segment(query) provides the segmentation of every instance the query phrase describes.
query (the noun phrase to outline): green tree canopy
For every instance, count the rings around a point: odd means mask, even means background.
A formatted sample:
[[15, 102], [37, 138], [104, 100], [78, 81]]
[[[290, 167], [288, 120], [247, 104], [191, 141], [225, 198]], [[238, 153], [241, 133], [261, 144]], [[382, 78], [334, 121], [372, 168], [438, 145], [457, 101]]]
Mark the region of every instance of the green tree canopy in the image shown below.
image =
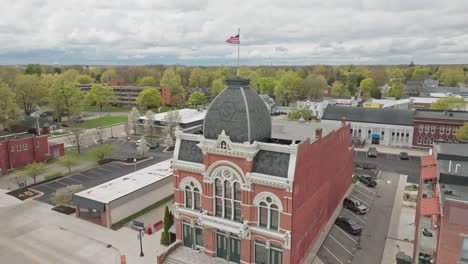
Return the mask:
[[100, 160], [102, 160], [109, 155], [113, 153], [117, 150], [117, 146], [114, 144], [103, 144], [93, 147], [90, 151], [91, 155], [99, 161]]
[[225, 89], [226, 87], [225, 83], [223, 79], [216, 79], [212, 81], [211, 92], [212, 96], [214, 96], [218, 95], [221, 91]]
[[457, 132], [456, 139], [459, 141], [463, 141], [468, 142], [468, 122], [465, 122], [463, 126], [459, 128]]
[[162, 105], [163, 103], [162, 97], [159, 91], [155, 88], [147, 88], [142, 91], [141, 91], [136, 100], [136, 104], [142, 107], [149, 108], [156, 108]]
[[190, 96], [188, 102], [189, 100], [189, 104], [197, 106], [200, 105], [204, 104], [205, 100], [205, 95], [203, 93], [199, 92], [193, 92]]
[[41, 162], [36, 162], [38, 163], [32, 163], [28, 165], [25, 166], [24, 171], [27, 176], [32, 178], [35, 184], [38, 176], [46, 172], [47, 165], [45, 163]]
[[394, 83], [393, 83], [388, 94], [389, 96], [394, 97], [397, 99], [400, 99], [404, 94], [405, 93], [404, 86], [402, 83], [396, 82]]
[[25, 74], [30, 75], [35, 75], [33, 74], [40, 75], [44, 72], [42, 65], [38, 64], [28, 64], [25, 70]]
[[103, 107], [109, 106], [115, 103], [117, 99], [116, 98], [113, 88], [109, 86], [105, 86], [98, 84], [93, 84], [91, 88], [87, 94], [86, 95], [85, 99], [86, 103], [90, 105], [94, 105], [99, 107], [101, 114], [103, 110]]
[[310, 74], [304, 79], [303, 83], [304, 89], [304, 97], [311, 98], [309, 97], [316, 98], [321, 98], [323, 93], [328, 87], [327, 81], [324, 76], [315, 74]]
[[350, 92], [349, 91], [341, 81], [335, 81], [332, 85], [332, 92], [331, 92], [333, 96], [350, 96]]
[[436, 74], [437, 77], [442, 81], [444, 86], [449, 86], [453, 87], [458, 86], [459, 82], [468, 81], [466, 74], [466, 72], [460, 67], [455, 67], [451, 66], [453, 67], [441, 67]]
[[465, 110], [467, 105], [467, 103], [463, 98], [459, 98], [450, 96], [451, 97], [442, 98], [431, 104], [431, 109], [444, 110]]
[[424, 67], [416, 67], [413, 72], [412, 75], [411, 79], [416, 80], [422, 80], [430, 74], [431, 70], [430, 68]]
[[44, 102], [47, 96], [47, 90], [45, 90], [40, 86], [41, 77], [37, 75], [18, 75], [16, 81], [15, 89], [13, 91], [15, 92], [17, 101], [20, 106], [23, 110], [26, 115], [29, 115], [33, 110], [38, 105], [42, 102]]
[[299, 107], [299, 108], [293, 111], [288, 114], [288, 119], [291, 120], [300, 120], [302, 117], [302, 119], [307, 121], [311, 119], [312, 115], [312, 111], [311, 110], [306, 108], [307, 107]]
[[366, 78], [362, 80], [360, 84], [361, 93], [361, 97], [366, 98], [366, 99], [370, 97], [371, 97], [371, 91], [376, 88], [376, 86], [374, 80], [371, 78]]
[[153, 76], [146, 76], [139, 79], [138, 78], [137, 85], [140, 86], [149, 86], [153, 87], [156, 86], [156, 82]]
[[101, 81], [105, 83], [111, 80], [116, 80], [118, 76], [116, 70], [113, 68], [107, 68], [102, 74], [100, 78]]
[[15, 123], [20, 119], [21, 115], [21, 110], [17, 103], [15, 99], [15, 93], [9, 87], [6, 83], [0, 81], [0, 124], [7, 126], [11, 125]]
[[208, 87], [209, 83], [209, 77], [206, 71], [198, 67], [192, 69], [189, 80], [189, 85], [195, 87]]
[[174, 95], [180, 94], [184, 92], [184, 90], [181, 83], [181, 77], [177, 74], [176, 73], [174, 68], [167, 68], [164, 72], [163, 76], [160, 82], [160, 86], [163, 87], [168, 87], [171, 89], [171, 93]]
[[274, 94], [274, 89], [278, 82], [275, 78], [271, 77], [262, 77], [257, 80], [260, 90], [260, 93], [263, 94], [267, 94], [271, 96], [275, 95]]
[[81, 84], [86, 84], [93, 83], [94, 81], [94, 79], [88, 75], [82, 74], [83, 75], [78, 75], [75, 80], [77, 82]]
[[49, 104], [54, 110], [56, 114], [59, 118], [65, 116], [68, 118], [67, 121], [70, 122], [71, 116], [78, 113], [83, 102], [84, 96], [79, 87], [74, 82], [70, 82], [61, 77], [55, 79], [49, 91]]
[[303, 83], [301, 78], [296, 73], [292, 71], [287, 71], [289, 72], [284, 73], [280, 79], [274, 90], [274, 94], [277, 100], [281, 101], [287, 105], [293, 100], [298, 100], [303, 92]]
[[79, 73], [77, 70], [73, 69], [70, 69], [66, 71], [60, 76], [66, 81], [69, 82], [76, 82], [76, 80], [80, 74]]

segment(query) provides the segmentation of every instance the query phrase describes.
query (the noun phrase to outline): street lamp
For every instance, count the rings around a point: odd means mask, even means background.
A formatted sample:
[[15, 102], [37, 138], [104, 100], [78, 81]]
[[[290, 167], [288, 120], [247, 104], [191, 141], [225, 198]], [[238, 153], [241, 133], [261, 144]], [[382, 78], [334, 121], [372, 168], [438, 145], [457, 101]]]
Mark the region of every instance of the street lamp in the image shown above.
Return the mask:
[[137, 236], [140, 241], [140, 257], [144, 257], [144, 254], [142, 248], [142, 239], [144, 235], [144, 228], [142, 227], [139, 228], [139, 232], [138, 236]]
[[137, 162], [136, 158], [133, 159], [134, 163], [134, 171], [136, 171], [136, 162]]

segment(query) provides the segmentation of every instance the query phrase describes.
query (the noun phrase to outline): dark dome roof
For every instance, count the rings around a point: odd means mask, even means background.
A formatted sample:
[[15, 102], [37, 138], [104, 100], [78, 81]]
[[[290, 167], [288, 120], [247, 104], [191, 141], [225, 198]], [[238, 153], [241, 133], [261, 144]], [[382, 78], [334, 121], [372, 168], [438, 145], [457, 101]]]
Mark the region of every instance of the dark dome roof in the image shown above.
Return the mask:
[[204, 119], [204, 137], [210, 139], [217, 139], [219, 134], [224, 130], [232, 141], [242, 143], [247, 141], [251, 143], [255, 141], [261, 141], [271, 137], [271, 118], [268, 110], [265, 104], [258, 94], [251, 89], [249, 85], [250, 81], [248, 79], [236, 78], [226, 80], [228, 87], [221, 92], [213, 101]]

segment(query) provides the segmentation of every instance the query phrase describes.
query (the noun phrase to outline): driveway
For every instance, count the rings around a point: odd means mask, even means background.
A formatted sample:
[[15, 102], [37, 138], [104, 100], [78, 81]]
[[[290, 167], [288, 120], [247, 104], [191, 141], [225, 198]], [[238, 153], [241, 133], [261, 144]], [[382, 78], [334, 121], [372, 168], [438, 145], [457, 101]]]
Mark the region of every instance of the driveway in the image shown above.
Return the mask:
[[318, 252], [317, 256], [324, 264], [343, 264], [347, 263], [362, 264], [371, 264], [380, 263], [385, 245], [385, 240], [390, 222], [394, 198], [399, 176], [394, 173], [383, 172], [380, 179], [377, 180], [378, 183], [377, 188], [369, 188], [358, 182], [350, 195], [350, 196], [356, 198], [369, 208], [370, 212], [365, 215], [359, 215], [347, 209], [342, 209], [339, 216], [349, 218], [353, 220], [358, 224], [362, 226], [363, 230], [360, 237], [354, 236], [349, 234], [340, 228], [334, 225], [331, 229]]

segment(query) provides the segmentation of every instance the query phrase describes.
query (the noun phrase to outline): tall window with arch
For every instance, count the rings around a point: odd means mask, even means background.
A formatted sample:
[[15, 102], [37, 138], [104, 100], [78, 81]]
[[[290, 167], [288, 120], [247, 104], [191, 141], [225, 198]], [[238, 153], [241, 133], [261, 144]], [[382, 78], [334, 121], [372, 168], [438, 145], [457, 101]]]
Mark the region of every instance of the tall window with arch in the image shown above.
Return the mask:
[[258, 205], [258, 225], [262, 227], [274, 230], [278, 230], [279, 226], [279, 208], [277, 204], [275, 203], [271, 197], [267, 197], [261, 201]]
[[189, 185], [186, 186], [184, 190], [185, 194], [185, 204], [184, 202], [185, 208], [187, 208], [197, 210], [201, 209], [201, 193], [199, 188], [195, 186], [194, 182], [190, 182]]
[[216, 216], [235, 221], [240, 222], [242, 221], [241, 216], [241, 190], [240, 183], [236, 181], [232, 180], [232, 172], [226, 170], [221, 173], [226, 176], [225, 179], [219, 178], [215, 178], [214, 186], [215, 200], [215, 214]]

